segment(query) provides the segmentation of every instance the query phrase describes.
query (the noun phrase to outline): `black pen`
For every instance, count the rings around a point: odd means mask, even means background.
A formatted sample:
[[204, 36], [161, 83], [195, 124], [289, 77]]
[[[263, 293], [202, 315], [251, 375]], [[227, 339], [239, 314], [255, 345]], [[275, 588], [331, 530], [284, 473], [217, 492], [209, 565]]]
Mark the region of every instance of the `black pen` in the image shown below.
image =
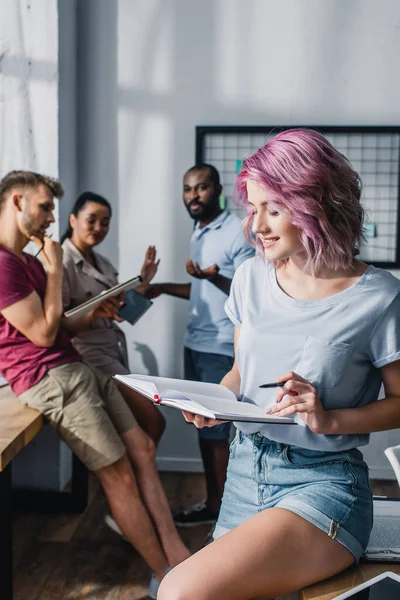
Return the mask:
[[268, 383], [260, 385], [259, 388], [269, 388], [282, 387], [284, 386], [286, 382], [275, 382], [271, 383]]
[[[40, 253], [41, 253], [44, 248], [44, 240], [42, 241], [42, 245], [41, 247], [38, 251], [34, 256], [36, 259]], [[48, 236], [47, 237], [51, 238], [53, 234], [51, 234]]]

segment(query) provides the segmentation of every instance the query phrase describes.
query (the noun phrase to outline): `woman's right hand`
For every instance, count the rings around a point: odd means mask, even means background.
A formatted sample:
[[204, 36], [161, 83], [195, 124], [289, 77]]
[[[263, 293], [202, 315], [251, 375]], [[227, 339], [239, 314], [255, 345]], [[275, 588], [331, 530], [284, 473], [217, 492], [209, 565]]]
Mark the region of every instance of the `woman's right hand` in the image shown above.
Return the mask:
[[204, 427], [210, 427], [227, 422], [228, 421], [211, 419], [196, 414], [190, 413], [186, 411], [181, 411], [186, 421], [193, 424], [200, 429]]

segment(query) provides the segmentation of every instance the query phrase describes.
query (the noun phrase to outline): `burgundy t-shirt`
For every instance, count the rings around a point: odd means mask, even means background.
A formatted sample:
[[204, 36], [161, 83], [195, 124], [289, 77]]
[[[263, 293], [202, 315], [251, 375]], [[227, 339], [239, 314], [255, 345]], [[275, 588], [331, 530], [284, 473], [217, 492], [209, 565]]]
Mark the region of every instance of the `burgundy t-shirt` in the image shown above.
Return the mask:
[[[15, 328], [0, 313], [0, 372], [9, 383], [15, 394], [19, 395], [38, 383], [50, 369], [60, 365], [82, 360], [80, 355], [73, 346], [67, 333], [60, 329], [51, 348], [38, 347]], [[27, 297], [35, 290], [43, 302], [44, 299], [47, 280], [46, 274], [39, 260], [24, 252], [26, 263], [15, 254], [3, 246], [0, 246], [0, 311], [5, 308]]]

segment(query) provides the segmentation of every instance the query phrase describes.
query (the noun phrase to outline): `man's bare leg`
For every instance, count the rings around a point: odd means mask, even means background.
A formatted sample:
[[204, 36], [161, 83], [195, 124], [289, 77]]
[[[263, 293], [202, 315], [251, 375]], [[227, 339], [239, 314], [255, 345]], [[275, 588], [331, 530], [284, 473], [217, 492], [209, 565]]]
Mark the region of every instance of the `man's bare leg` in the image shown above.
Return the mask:
[[149, 515], [142, 501], [128, 457], [124, 455], [121, 459], [111, 465], [95, 471], [95, 475], [98, 477], [107, 497], [113, 516], [125, 536], [139, 553], [154, 572], [157, 579], [162, 580], [169, 564], [166, 554], [161, 546]]
[[170, 566], [175, 566], [190, 556], [190, 552], [183, 543], [176, 529], [165, 493], [158, 474], [155, 459], [155, 445], [146, 433], [137, 427], [121, 436], [133, 465], [139, 488], [144, 503], [153, 521]]

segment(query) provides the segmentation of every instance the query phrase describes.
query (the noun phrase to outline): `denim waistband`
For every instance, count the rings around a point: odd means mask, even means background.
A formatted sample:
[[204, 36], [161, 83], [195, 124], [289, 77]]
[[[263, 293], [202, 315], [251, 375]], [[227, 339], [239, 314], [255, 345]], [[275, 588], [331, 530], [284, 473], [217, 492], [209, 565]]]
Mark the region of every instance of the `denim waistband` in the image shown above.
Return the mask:
[[[259, 432], [247, 434], [238, 429], [235, 438], [240, 444], [245, 439], [250, 440], [255, 445], [268, 447], [272, 450], [275, 449], [278, 453], [282, 452], [286, 448], [299, 448], [299, 447], [269, 439]], [[357, 448], [351, 448], [346, 450], [339, 450], [313, 449], [312, 452], [324, 454], [349, 454], [351, 457], [355, 454], [363, 456]], [[305, 447], [304, 450], [308, 450]]]
[[245, 438], [251, 441], [256, 445], [271, 445], [269, 446], [274, 447], [280, 452], [289, 445], [279, 442], [277, 442], [266, 437], [262, 434], [258, 432], [250, 434], [244, 434], [241, 430], [237, 430], [236, 436], [240, 444]]

